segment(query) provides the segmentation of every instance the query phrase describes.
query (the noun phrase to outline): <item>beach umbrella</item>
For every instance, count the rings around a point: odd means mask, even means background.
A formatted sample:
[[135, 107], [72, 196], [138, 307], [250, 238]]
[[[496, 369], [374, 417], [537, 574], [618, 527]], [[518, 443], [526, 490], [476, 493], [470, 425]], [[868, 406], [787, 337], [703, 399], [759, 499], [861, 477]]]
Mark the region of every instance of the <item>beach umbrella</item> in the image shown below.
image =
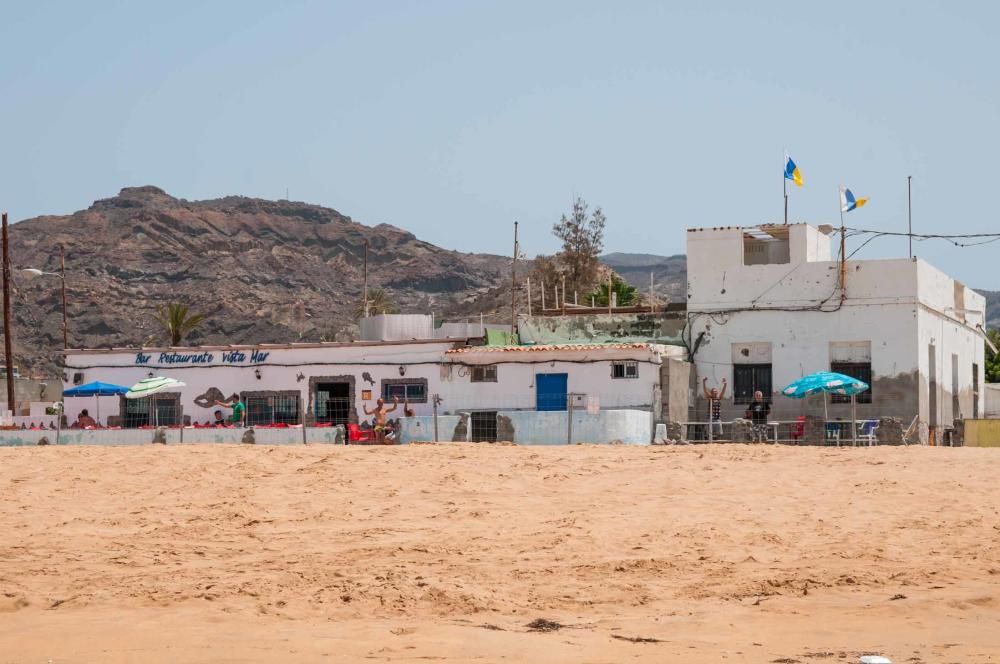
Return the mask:
[[100, 425], [100, 420], [99, 399], [96, 397], [105, 396], [117, 396], [125, 394], [129, 388], [122, 386], [98, 381], [94, 381], [63, 391], [63, 397], [88, 397], [93, 396], [95, 399], [96, 412], [98, 425]]
[[791, 398], [803, 398], [811, 394], [824, 393], [824, 415], [826, 420], [826, 394], [829, 393], [851, 396], [852, 426], [852, 442], [856, 444], [857, 431], [856, 426], [856, 395], [869, 389], [869, 385], [863, 381], [840, 373], [821, 371], [803, 377], [791, 383], [782, 390], [782, 394]]
[[125, 393], [125, 397], [129, 399], [137, 399], [151, 397], [154, 423], [155, 427], [157, 424], [156, 419], [157, 415], [155, 405], [155, 394], [170, 389], [184, 387], [185, 383], [172, 378], [160, 377], [151, 377], [141, 381], [133, 386]]

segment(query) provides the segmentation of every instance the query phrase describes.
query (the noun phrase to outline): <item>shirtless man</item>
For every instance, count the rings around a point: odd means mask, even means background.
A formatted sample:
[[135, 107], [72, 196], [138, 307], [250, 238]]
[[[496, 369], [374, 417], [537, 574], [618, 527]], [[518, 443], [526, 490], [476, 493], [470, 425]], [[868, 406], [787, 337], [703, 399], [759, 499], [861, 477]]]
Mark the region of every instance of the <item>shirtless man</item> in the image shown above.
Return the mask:
[[376, 435], [376, 441], [380, 443], [384, 442], [386, 425], [386, 414], [396, 410], [399, 404], [398, 397], [393, 397], [393, 406], [389, 408], [385, 407], [384, 399], [380, 397], [376, 402], [376, 406], [373, 410], [369, 411], [366, 405], [362, 405], [365, 415], [373, 415], [374, 430]]

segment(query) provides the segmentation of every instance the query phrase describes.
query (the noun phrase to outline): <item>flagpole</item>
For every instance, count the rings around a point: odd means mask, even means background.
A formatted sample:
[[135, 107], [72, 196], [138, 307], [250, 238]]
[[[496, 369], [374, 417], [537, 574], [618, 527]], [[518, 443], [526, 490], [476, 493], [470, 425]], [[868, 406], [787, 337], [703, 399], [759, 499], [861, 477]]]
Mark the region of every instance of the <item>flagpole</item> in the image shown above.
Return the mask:
[[782, 170], [783, 191], [784, 205], [784, 224], [788, 225], [788, 205], [787, 182], [786, 172], [788, 160], [787, 151], [783, 151], [784, 160]]
[[846, 230], [844, 224], [843, 186], [841, 185], [838, 191], [838, 206], [840, 213], [840, 219], [841, 223], [840, 232], [840, 274], [841, 304], [846, 300]]
[[787, 182], [787, 178], [785, 178], [783, 173], [783, 184], [784, 206], [784, 224], [787, 225], [788, 223], [788, 205]]

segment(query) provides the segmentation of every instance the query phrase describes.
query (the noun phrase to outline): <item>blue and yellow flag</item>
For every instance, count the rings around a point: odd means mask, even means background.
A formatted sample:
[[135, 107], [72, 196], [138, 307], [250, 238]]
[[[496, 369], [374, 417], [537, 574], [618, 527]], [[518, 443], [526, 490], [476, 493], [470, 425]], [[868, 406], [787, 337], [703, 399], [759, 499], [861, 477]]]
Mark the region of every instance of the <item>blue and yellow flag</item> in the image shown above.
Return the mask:
[[846, 187], [840, 187], [841, 209], [842, 212], [850, 212], [865, 205], [869, 200], [867, 197], [863, 198], [856, 198], [852, 192]]
[[791, 180], [798, 186], [803, 186], [803, 179], [800, 171], [795, 162], [791, 159], [787, 153], [785, 155], [785, 167], [784, 176], [786, 180]]

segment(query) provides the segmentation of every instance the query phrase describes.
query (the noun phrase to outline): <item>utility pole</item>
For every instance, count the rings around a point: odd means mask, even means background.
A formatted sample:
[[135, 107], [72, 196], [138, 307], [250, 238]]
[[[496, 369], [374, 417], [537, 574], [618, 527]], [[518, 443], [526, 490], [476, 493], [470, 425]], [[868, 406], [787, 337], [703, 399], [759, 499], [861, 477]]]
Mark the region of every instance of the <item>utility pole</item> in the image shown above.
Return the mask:
[[912, 213], [911, 190], [911, 184], [912, 176], [907, 176], [907, 188], [908, 210], [908, 232], [909, 254], [911, 260], [913, 259], [912, 240]]
[[363, 317], [368, 317], [369, 312], [368, 305], [368, 254], [369, 244], [367, 240], [365, 240], [363, 248]]
[[10, 412], [15, 413], [13, 362], [12, 353], [10, 287], [11, 276], [9, 254], [8, 221], [8, 213], [2, 212], [2, 257], [3, 291], [4, 337], [4, 347], [6, 370], [7, 407]]
[[67, 311], [66, 280], [64, 247], [60, 245], [60, 266], [62, 285], [62, 302], [64, 349], [68, 349], [68, 334]]
[[516, 326], [516, 265], [519, 251], [518, 240], [518, 223], [515, 219], [514, 224], [514, 240], [512, 266], [511, 289], [511, 323], [510, 328], [511, 342], [513, 342]]

